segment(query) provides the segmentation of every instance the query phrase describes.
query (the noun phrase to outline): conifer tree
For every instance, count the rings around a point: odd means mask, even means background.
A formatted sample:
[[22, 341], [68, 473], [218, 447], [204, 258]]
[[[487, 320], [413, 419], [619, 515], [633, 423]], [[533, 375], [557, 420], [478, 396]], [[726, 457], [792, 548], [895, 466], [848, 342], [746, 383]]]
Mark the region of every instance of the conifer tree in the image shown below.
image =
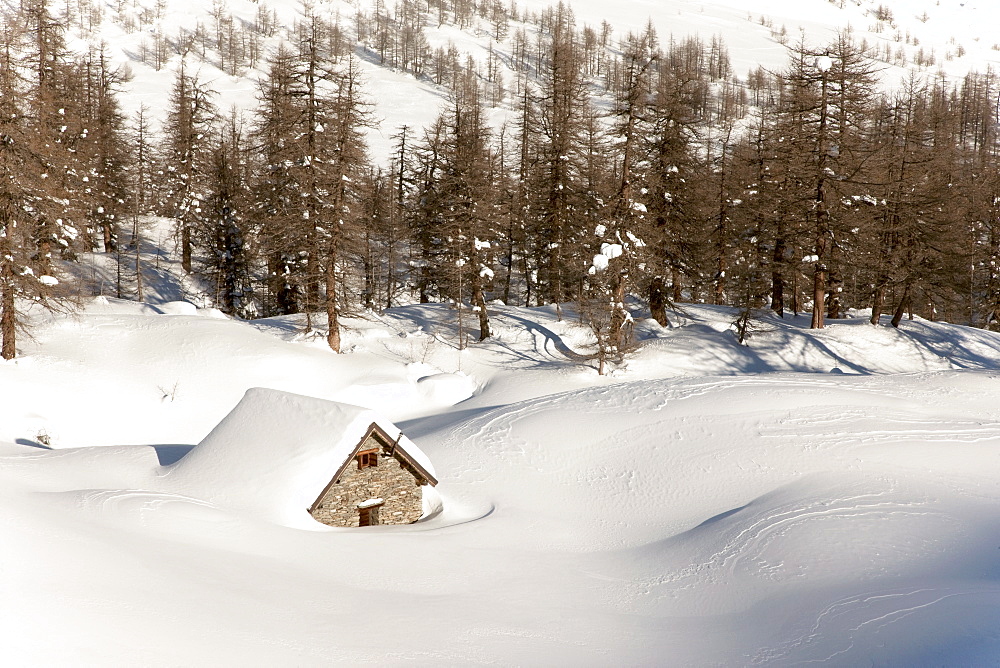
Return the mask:
[[318, 132], [322, 123], [322, 151], [316, 155], [313, 189], [309, 200], [315, 208], [314, 226], [319, 236], [324, 267], [325, 308], [328, 322], [327, 342], [332, 350], [340, 353], [341, 343], [339, 315], [346, 306], [342, 295], [345, 291], [342, 274], [350, 259], [358, 253], [362, 236], [359, 217], [363, 209], [364, 185], [369, 166], [364, 130], [372, 126], [371, 103], [364, 98], [361, 77], [357, 62], [352, 55], [328, 72], [328, 80], [332, 87], [328, 101], [329, 109], [316, 117]]
[[439, 207], [444, 159], [444, 153], [448, 130], [446, 116], [441, 114], [424, 131], [421, 141], [414, 143], [410, 153], [409, 168], [410, 175], [408, 179], [412, 184], [410, 191], [407, 221], [411, 241], [410, 280], [417, 292], [420, 303], [428, 303], [435, 298], [443, 298], [444, 292], [437, 269], [445, 264], [444, 254], [447, 247], [441, 229], [439, 217]]
[[[1000, 173], [996, 159], [1000, 152], [1000, 134], [996, 114], [998, 91], [998, 79], [996, 73], [989, 71], [985, 73], [971, 73], [963, 80], [959, 113], [963, 119], [960, 139], [965, 147], [968, 158], [963, 161], [964, 169], [962, 174], [963, 210], [969, 229], [970, 258], [973, 268], [969, 290], [970, 311], [969, 318], [971, 324], [994, 330], [1000, 329]], [[950, 316], [958, 315], [951, 311]]]
[[893, 296], [897, 305], [890, 324], [898, 327], [905, 313], [913, 313], [914, 304], [929, 306], [936, 296], [953, 299], [953, 290], [960, 290], [968, 258], [961, 239], [966, 231], [957, 215], [959, 208], [948, 205], [958, 200], [953, 187], [960, 159], [956, 114], [948, 113], [948, 90], [938, 86], [927, 88], [912, 81], [888, 106], [889, 117], [880, 134], [886, 145], [882, 153], [882, 175], [879, 212], [874, 229], [877, 236], [877, 270], [872, 302], [871, 322], [876, 325], [888, 298]]
[[809, 195], [797, 175], [798, 139], [793, 127], [794, 123], [784, 113], [784, 107], [779, 104], [762, 110], [747, 142], [746, 151], [756, 173], [748, 196], [752, 210], [756, 214], [761, 235], [770, 249], [769, 265], [770, 273], [770, 308], [778, 317], [783, 317], [787, 308], [797, 313], [800, 309], [799, 288], [801, 248], [807, 243], [802, 225], [801, 202], [808, 200]]
[[340, 352], [340, 314], [346, 306], [349, 284], [342, 279], [363, 248], [363, 234], [359, 224], [364, 186], [369, 169], [364, 130], [372, 125], [371, 105], [363, 96], [360, 69], [352, 56], [336, 60], [325, 37], [327, 27], [315, 17], [301, 30], [298, 55], [282, 48], [271, 61], [268, 75], [261, 84], [261, 107], [255, 132], [268, 165], [259, 195], [258, 214], [262, 216], [263, 247], [268, 259], [269, 279], [279, 312], [292, 313], [304, 308], [310, 323], [310, 309], [322, 306], [328, 321], [327, 340], [332, 350]]
[[[52, 59], [44, 53], [38, 54], [41, 72], [33, 82], [23, 78], [18, 67], [24, 56], [15, 50], [22, 35], [6, 24], [0, 28], [4, 43], [0, 55], [0, 340], [0, 358], [11, 359], [17, 354], [17, 332], [26, 325], [24, 308], [35, 303], [47, 308], [57, 307], [60, 294], [60, 283], [65, 279], [56, 262], [61, 252], [73, 250], [80, 235], [62, 179], [53, 177], [62, 146], [52, 140], [41, 117], [42, 99], [49, 103], [59, 100], [44, 88]], [[47, 21], [47, 13], [42, 5], [38, 19]], [[40, 37], [35, 43], [47, 47], [51, 42]]]
[[600, 217], [601, 222], [595, 229], [594, 256], [581, 298], [581, 312], [598, 339], [600, 370], [602, 374], [606, 357], [623, 353], [631, 342], [631, 317], [625, 306], [626, 296], [639, 266], [644, 264], [646, 243], [635, 233], [644, 234], [648, 210], [640, 165], [646, 165], [641, 156], [644, 122], [648, 117], [653, 66], [658, 58], [655, 34], [650, 26], [644, 35], [629, 35], [624, 42], [622, 82], [617, 96], [612, 136], [617, 150], [601, 153], [611, 153], [618, 164], [610, 170], [606, 164], [600, 171], [617, 174], [617, 182], [605, 184], [609, 196]]
[[87, 98], [91, 101], [86, 120], [89, 142], [87, 175], [92, 193], [92, 203], [89, 215], [92, 226], [100, 229], [105, 251], [112, 252], [117, 248], [119, 228], [128, 208], [128, 194], [127, 172], [129, 160], [127, 142], [125, 136], [125, 119], [120, 109], [117, 96], [128, 77], [122, 70], [110, 66], [104, 47], [86, 62]]
[[130, 176], [131, 232], [130, 244], [134, 253], [134, 271], [136, 283], [136, 299], [140, 302], [144, 300], [144, 282], [141, 258], [143, 239], [143, 217], [149, 214], [151, 184], [149, 180], [155, 169], [154, 150], [151, 141], [148, 120], [148, 108], [142, 105], [136, 114], [131, 134]]
[[32, 84], [25, 93], [32, 128], [34, 133], [33, 152], [44, 167], [41, 178], [46, 181], [44, 190], [62, 198], [49, 200], [48, 205], [36, 209], [33, 219], [42, 273], [50, 275], [54, 272], [52, 264], [61, 249], [54, 241], [61, 236], [60, 226], [64, 222], [70, 220], [79, 225], [88, 245], [92, 245], [89, 230], [82, 220], [94, 202], [94, 190], [89, 182], [89, 137], [86, 80], [66, 45], [64, 25], [53, 16], [46, 0], [33, 0], [25, 6], [27, 43], [21, 58], [30, 64]]
[[792, 62], [784, 77], [787, 102], [782, 111], [789, 126], [789, 140], [796, 146], [795, 179], [808, 186], [809, 198], [802, 203], [808, 210], [811, 241], [813, 328], [822, 328], [837, 244], [844, 231], [838, 216], [838, 202], [843, 200], [842, 184], [852, 181], [854, 136], [864, 121], [862, 116], [875, 84], [875, 72], [865, 52], [853, 46], [848, 35], [843, 35], [826, 47], [815, 49], [801, 43], [792, 51]]
[[206, 249], [205, 258], [205, 274], [215, 286], [217, 303], [223, 312], [243, 318], [251, 318], [257, 314], [251, 281], [253, 254], [250, 247], [252, 232], [248, 228], [246, 210], [249, 204], [249, 167], [241, 123], [234, 114], [215, 131], [211, 169], [207, 176], [208, 195], [203, 223], [198, 229], [202, 247]]
[[421, 263], [443, 296], [454, 301], [461, 319], [463, 301], [468, 297], [479, 322], [479, 341], [491, 336], [485, 296], [485, 285], [492, 281], [493, 271], [489, 259], [497, 242], [495, 194], [495, 157], [490, 145], [490, 132], [486, 124], [485, 111], [474, 75], [470, 71], [460, 82], [460, 87], [452, 91], [450, 103], [433, 125], [434, 132], [428, 132], [418, 152], [423, 188], [416, 193], [419, 214], [415, 221], [418, 235], [423, 235], [426, 254]]
[[672, 59], [660, 57], [652, 66], [655, 74], [652, 93], [640, 123], [639, 163], [643, 166], [640, 176], [645, 195], [642, 201], [646, 209], [643, 228], [639, 235], [647, 244], [646, 290], [652, 315], [662, 326], [668, 324], [667, 309], [671, 304], [682, 300], [685, 276], [690, 281], [698, 272], [697, 265], [703, 234], [701, 228], [703, 196], [698, 187], [702, 162], [697, 152], [698, 128], [702, 122], [692, 93], [700, 87], [699, 78], [676, 65]]
[[301, 120], [300, 90], [295, 74], [295, 55], [282, 44], [268, 63], [267, 75], [259, 83], [259, 105], [253, 137], [263, 161], [260, 177], [254, 187], [254, 213], [260, 233], [262, 250], [266, 256], [267, 271], [265, 313], [286, 315], [299, 312], [304, 284], [302, 278], [303, 266], [299, 252], [302, 245], [299, 185], [295, 170], [300, 160], [300, 152], [297, 142]]
[[586, 166], [588, 118], [590, 102], [583, 75], [582, 51], [577, 38], [572, 10], [561, 2], [549, 15], [547, 49], [542, 64], [540, 93], [532, 102], [535, 109], [530, 119], [533, 124], [530, 131], [537, 147], [534, 151], [536, 159], [527, 175], [532, 221], [533, 252], [537, 255], [539, 288], [542, 300], [557, 304], [575, 295], [585, 267], [582, 244], [585, 231], [581, 214], [587, 208], [585, 174]]
[[210, 158], [210, 141], [211, 129], [216, 117], [216, 109], [211, 100], [213, 92], [187, 72], [186, 61], [182, 59], [169, 97], [166, 123], [163, 131], [164, 143], [161, 151], [163, 166], [166, 210], [176, 221], [180, 247], [182, 268], [188, 273], [193, 272], [194, 229], [203, 219], [205, 211], [202, 206], [207, 194], [205, 181]]

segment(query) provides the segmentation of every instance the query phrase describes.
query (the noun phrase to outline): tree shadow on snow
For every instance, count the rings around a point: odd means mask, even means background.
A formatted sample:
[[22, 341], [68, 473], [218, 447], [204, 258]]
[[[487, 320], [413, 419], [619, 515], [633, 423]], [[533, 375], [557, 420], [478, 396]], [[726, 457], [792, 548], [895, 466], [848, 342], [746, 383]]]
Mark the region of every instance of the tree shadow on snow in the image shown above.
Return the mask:
[[952, 326], [946, 329], [930, 326], [922, 321], [906, 321], [896, 330], [900, 336], [911, 340], [914, 346], [926, 349], [935, 355], [950, 362], [954, 368], [994, 370], [1000, 368], [998, 361], [1000, 350], [999, 342], [988, 331], [962, 326]]
[[23, 438], [19, 438], [15, 440], [15, 444], [26, 446], [47, 450], [53, 450], [50, 446], [44, 444], [30, 439]]
[[504, 408], [503, 404], [469, 409], [452, 410], [434, 415], [410, 419], [396, 422], [396, 426], [410, 438], [419, 438], [451, 426], [461, 423], [499, 408]]
[[525, 329], [533, 335], [537, 334], [544, 338], [540, 348], [536, 337], [535, 342], [535, 348], [538, 353], [546, 354], [553, 358], [557, 358], [558, 354], [570, 361], [580, 363], [588, 361], [591, 357], [578, 353], [573, 350], [563, 341], [562, 337], [548, 328], [526, 318], [510, 313], [503, 313], [504, 317], [521, 324]]
[[727, 518], [745, 509], [752, 504], [748, 503], [741, 506], [725, 511], [705, 520], [695, 527], [690, 531], [695, 531], [709, 526]]

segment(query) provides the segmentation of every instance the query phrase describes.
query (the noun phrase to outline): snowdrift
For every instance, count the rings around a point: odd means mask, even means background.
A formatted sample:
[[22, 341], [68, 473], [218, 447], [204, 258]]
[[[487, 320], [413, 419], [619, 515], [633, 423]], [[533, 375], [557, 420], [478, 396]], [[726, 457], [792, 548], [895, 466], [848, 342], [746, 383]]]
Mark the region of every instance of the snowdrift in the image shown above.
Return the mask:
[[[333, 355], [305, 335], [294, 318], [244, 324], [181, 308], [139, 310], [110, 301], [91, 312], [47, 323], [25, 356], [0, 366], [0, 405], [4, 406], [0, 452], [0, 570], [4, 581], [0, 657], [10, 663], [38, 665], [428, 664], [733, 665], [990, 665], [1000, 654], [1000, 575], [995, 537], [1000, 530], [1000, 336], [916, 319], [896, 331], [849, 319], [812, 333], [796, 318], [774, 323], [744, 346], [735, 345], [727, 309], [691, 306], [669, 330], [639, 322], [645, 345], [611, 376], [600, 378], [586, 358], [586, 330], [546, 309], [494, 308], [495, 339], [459, 351], [450, 310], [440, 305], [413, 306], [350, 321], [349, 355]], [[361, 397], [380, 404], [438, 469], [440, 508], [416, 525], [355, 530], [304, 530], [313, 486], [327, 483], [335, 453], [348, 445], [329, 434], [388, 418], [307, 396], [318, 386], [327, 398]], [[184, 373], [175, 399], [140, 392], [167, 370]], [[101, 423], [113, 435], [100, 447], [63, 447], [100, 434]], [[56, 427], [50, 450], [23, 429]], [[133, 368], [115, 358], [112, 347], [125, 340]], [[373, 642], [372, 620], [393, 630]], [[168, 437], [184, 430], [201, 434], [188, 441]], [[99, 405], [129, 409], [94, 414]]]
[[252, 388], [211, 433], [175, 464], [166, 467], [158, 485], [162, 490], [206, 501], [217, 506], [290, 527], [318, 529], [322, 526], [310, 517], [307, 510], [361, 439], [371, 424], [377, 424], [423, 467], [433, 473], [433, 469], [425, 455], [390, 422], [373, 411], [359, 407], [261, 388]]

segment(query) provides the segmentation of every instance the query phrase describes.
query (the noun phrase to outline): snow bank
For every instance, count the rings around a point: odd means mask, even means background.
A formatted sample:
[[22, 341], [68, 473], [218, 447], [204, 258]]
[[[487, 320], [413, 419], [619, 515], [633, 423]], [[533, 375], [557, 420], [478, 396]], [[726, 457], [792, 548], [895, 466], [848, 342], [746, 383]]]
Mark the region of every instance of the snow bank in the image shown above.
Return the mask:
[[445, 406], [452, 406], [472, 396], [476, 389], [476, 382], [464, 373], [438, 373], [421, 378], [417, 380], [417, 388], [423, 395], [426, 401], [434, 405]]
[[[359, 407], [269, 389], [252, 388], [208, 436], [176, 463], [165, 468], [157, 485], [161, 490], [196, 498], [268, 521], [296, 528], [321, 528], [306, 512], [374, 422], [394, 439], [400, 435], [399, 429], [373, 411]], [[403, 449], [429, 471], [434, 472], [427, 458], [405, 435], [399, 440]]]
[[196, 305], [187, 301], [175, 301], [162, 304], [159, 308], [164, 315], [176, 315], [193, 316], [198, 314], [198, 309]]
[[[74, 319], [58, 318], [42, 332], [30, 355], [0, 367], [5, 422], [53, 426], [42, 417], [62, 416], [60, 438], [73, 443], [82, 431], [153, 434], [147, 445], [45, 451], [38, 442], [0, 443], [0, 571], [5, 575], [1, 656], [19, 665], [107, 665], [129, 660], [147, 665], [341, 664], [659, 664], [666, 655], [674, 665], [797, 665], [829, 658], [846, 665], [984, 665], [996, 657], [1000, 586], [995, 567], [1000, 497], [997, 446], [1000, 442], [1000, 336], [921, 320], [904, 323], [900, 331], [844, 320], [819, 333], [792, 316], [739, 347], [728, 328], [732, 310], [692, 306], [667, 329], [639, 321], [646, 345], [616, 377], [599, 377], [578, 354], [587, 330], [550, 309], [491, 308], [498, 338], [459, 350], [454, 312], [441, 305], [408, 306], [369, 320], [351, 320], [351, 355], [334, 355], [305, 341], [291, 344], [299, 329], [293, 319], [253, 323], [109, 310], [110, 304]], [[323, 530], [305, 511], [371, 422], [399, 432], [366, 408], [305, 397], [321, 380], [345, 398], [364, 397], [398, 415], [393, 397], [407, 384], [426, 410], [400, 425], [448, 476], [435, 490], [444, 505], [417, 525], [356, 531]], [[184, 372], [177, 398], [132, 404], [133, 379], [169, 368]], [[168, 418], [211, 434], [173, 465], [185, 441], [169, 440]], [[300, 394], [253, 388], [236, 404], [251, 378], [285, 378]], [[80, 423], [87, 388], [115, 410]], [[373, 614], [396, 629], [370, 643]], [[438, 407], [470, 390], [474, 379], [477, 393], [452, 408]], [[404, 448], [430, 465], [409, 441]]]

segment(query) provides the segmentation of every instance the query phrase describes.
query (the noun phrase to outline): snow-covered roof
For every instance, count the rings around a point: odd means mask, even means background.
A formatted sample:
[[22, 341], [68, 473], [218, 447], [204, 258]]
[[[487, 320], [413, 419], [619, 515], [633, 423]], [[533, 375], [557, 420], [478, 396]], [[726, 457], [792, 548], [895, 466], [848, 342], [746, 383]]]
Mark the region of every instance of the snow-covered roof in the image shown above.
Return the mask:
[[177, 463], [165, 468], [162, 483], [165, 488], [222, 506], [247, 512], [283, 525], [316, 528], [307, 510], [374, 424], [392, 438], [411, 459], [433, 475], [433, 470], [426, 456], [390, 422], [376, 412], [366, 408], [263, 388], [251, 388], [237, 405], [205, 438]]

